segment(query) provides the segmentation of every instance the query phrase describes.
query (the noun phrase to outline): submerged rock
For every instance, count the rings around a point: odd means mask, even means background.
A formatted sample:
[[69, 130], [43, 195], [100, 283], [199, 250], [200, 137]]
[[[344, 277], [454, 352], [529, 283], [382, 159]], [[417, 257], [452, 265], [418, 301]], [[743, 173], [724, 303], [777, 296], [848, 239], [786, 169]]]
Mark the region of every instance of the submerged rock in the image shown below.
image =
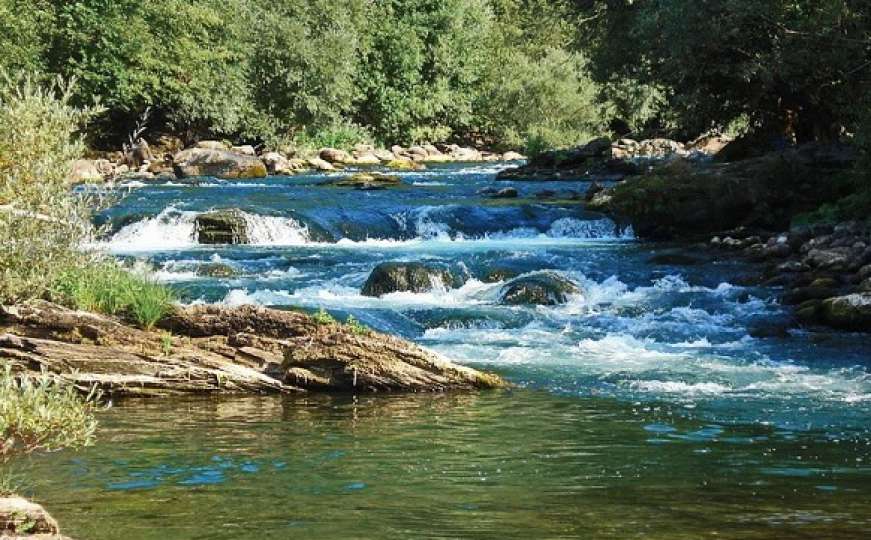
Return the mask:
[[506, 385], [499, 377], [459, 366], [412, 343], [361, 327], [317, 319], [302, 313], [249, 306], [232, 307], [208, 305], [180, 308], [157, 324], [162, 331], [147, 332], [128, 325], [117, 318], [71, 310], [43, 301], [24, 306], [0, 307], [0, 366], [9, 365], [13, 371], [47, 371], [87, 392], [95, 385], [108, 395], [146, 397], [196, 393], [290, 393], [311, 390], [334, 391], [375, 391], [386, 390], [431, 391], [500, 387]]
[[236, 270], [232, 267], [224, 263], [216, 262], [209, 263], [205, 263], [201, 264], [196, 267], [196, 275], [201, 277], [224, 278], [228, 278], [236, 276], [237, 274]]
[[246, 220], [242, 212], [238, 210], [232, 209], [230, 210], [221, 210], [198, 215], [195, 219], [195, 233], [199, 244], [248, 244], [249, 240]]
[[508, 305], [556, 305], [566, 303], [570, 295], [580, 294], [581, 290], [571, 281], [553, 272], [542, 272], [519, 277], [506, 284], [500, 292], [500, 302]]
[[401, 180], [398, 176], [392, 175], [388, 175], [374, 172], [368, 173], [359, 173], [334, 181], [333, 185], [344, 187], [354, 187], [360, 189], [364, 189], [383, 188], [397, 186], [402, 184]]
[[173, 161], [176, 175], [182, 178], [196, 176], [211, 176], [224, 179], [238, 179], [261, 178], [267, 176], [267, 169], [263, 162], [257, 157], [235, 153], [230, 151], [206, 148], [191, 148], [182, 151], [175, 155]]
[[417, 293], [430, 291], [438, 287], [449, 287], [453, 285], [455, 278], [451, 271], [442, 267], [422, 263], [387, 262], [378, 265], [372, 272], [363, 287], [361, 293], [366, 296], [379, 297], [383, 295], [395, 292], [413, 292]]

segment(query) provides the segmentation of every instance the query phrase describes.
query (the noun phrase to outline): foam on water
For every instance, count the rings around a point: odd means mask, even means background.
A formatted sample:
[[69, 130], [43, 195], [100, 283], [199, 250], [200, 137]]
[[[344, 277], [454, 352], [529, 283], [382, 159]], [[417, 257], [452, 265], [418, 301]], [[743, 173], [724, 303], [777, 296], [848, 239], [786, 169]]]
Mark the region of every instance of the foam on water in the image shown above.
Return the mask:
[[[171, 205], [157, 215], [126, 226], [113, 235], [106, 245], [111, 251], [145, 251], [186, 249], [197, 246], [195, 227], [195, 220], [198, 212], [180, 210]], [[252, 245], [265, 246], [278, 246], [301, 245], [309, 243], [309, 233], [308, 228], [293, 218], [257, 215], [243, 212], [242, 215], [246, 222], [249, 239]]]

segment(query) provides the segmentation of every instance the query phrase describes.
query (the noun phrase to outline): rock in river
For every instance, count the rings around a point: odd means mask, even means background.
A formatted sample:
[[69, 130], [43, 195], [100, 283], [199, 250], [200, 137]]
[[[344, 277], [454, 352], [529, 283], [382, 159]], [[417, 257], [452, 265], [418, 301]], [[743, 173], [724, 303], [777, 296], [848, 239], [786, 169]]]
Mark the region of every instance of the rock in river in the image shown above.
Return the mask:
[[376, 297], [395, 292], [426, 292], [440, 286], [452, 286], [455, 280], [450, 270], [442, 267], [420, 263], [392, 262], [386, 262], [378, 265], [372, 272], [362, 289], [362, 295]]
[[220, 210], [198, 215], [195, 219], [195, 228], [198, 244], [248, 244], [249, 240], [246, 220], [244, 215], [240, 210], [232, 209], [228, 210]]
[[820, 310], [820, 316], [825, 323], [833, 327], [849, 330], [866, 331], [871, 331], [871, 293], [858, 293], [823, 300]]
[[501, 303], [511, 305], [556, 305], [566, 303], [570, 295], [580, 294], [580, 289], [573, 283], [567, 279], [553, 272], [542, 272], [519, 277], [506, 284], [500, 292]]
[[117, 318], [67, 309], [44, 301], [22, 306], [0, 306], [0, 367], [10, 366], [13, 372], [44, 370], [85, 391], [96, 385], [108, 395], [145, 397], [192, 393], [290, 393], [308, 390], [335, 391], [443, 391], [453, 389], [497, 388], [506, 385], [499, 377], [457, 365], [410, 342], [360, 327], [318, 320], [306, 314], [248, 306], [233, 307], [208, 305], [179, 308], [157, 324], [162, 331], [142, 331]]
[[173, 161], [176, 174], [181, 178], [196, 176], [211, 176], [226, 179], [238, 179], [261, 178], [267, 176], [267, 168], [259, 158], [223, 150], [204, 148], [191, 148], [182, 151], [175, 155]]

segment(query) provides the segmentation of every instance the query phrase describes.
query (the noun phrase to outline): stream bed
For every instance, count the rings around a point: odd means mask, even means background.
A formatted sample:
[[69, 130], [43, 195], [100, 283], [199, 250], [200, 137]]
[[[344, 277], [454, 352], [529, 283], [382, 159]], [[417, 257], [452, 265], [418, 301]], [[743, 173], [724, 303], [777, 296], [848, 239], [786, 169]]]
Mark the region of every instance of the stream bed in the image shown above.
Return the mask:
[[[350, 316], [375, 329], [401, 335], [461, 363], [497, 372], [518, 385], [517, 389], [479, 394], [245, 398], [126, 401], [102, 413], [98, 445], [86, 450], [31, 457], [21, 464], [35, 494], [73, 537], [86, 539], [307, 538], [863, 538], [871, 526], [871, 342], [866, 335], [788, 330], [789, 311], [777, 302], [778, 290], [743, 285], [758, 269], [701, 253], [671, 258], [674, 246], [639, 242], [629, 230], [585, 210], [575, 199], [588, 188], [587, 182], [494, 182], [501, 165], [448, 165], [403, 175], [403, 186], [377, 192], [330, 186], [328, 176], [312, 175], [239, 182], [204, 179], [196, 185], [158, 184], [137, 187], [103, 216], [112, 231], [102, 245], [118, 256], [147, 263], [189, 303], [214, 302], [326, 310], [341, 321]], [[425, 293], [393, 293], [377, 299], [359, 294], [373, 267], [387, 261], [427, 261], [448, 267], [466, 283]], [[556, 272], [576, 282], [583, 292], [560, 306], [504, 306], [497, 300], [507, 277], [545, 270]], [[205, 246], [193, 239], [196, 213], [236, 207], [244, 211], [252, 246]], [[517, 187], [518, 199], [491, 199], [477, 193], [485, 187]], [[229, 278], [202, 275], [209, 265], [233, 271]]]

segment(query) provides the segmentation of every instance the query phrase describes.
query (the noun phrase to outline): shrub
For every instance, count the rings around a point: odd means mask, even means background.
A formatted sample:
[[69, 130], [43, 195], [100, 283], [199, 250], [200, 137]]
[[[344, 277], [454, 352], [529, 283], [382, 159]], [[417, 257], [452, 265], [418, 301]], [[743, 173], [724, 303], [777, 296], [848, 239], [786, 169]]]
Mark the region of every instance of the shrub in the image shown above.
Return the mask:
[[83, 146], [78, 133], [83, 124], [95, 113], [97, 109], [79, 109], [70, 104], [71, 86], [59, 80], [41, 86], [33, 76], [12, 77], [0, 72], [0, 239], [0, 302], [14, 302], [42, 296], [57, 276], [59, 269], [80, 264], [85, 257], [77, 248], [92, 233], [87, 202], [82, 198], [72, 196], [67, 181], [73, 161], [81, 155]]
[[322, 148], [334, 148], [349, 151], [358, 143], [370, 143], [374, 140], [371, 135], [366, 129], [352, 123], [341, 123], [319, 130], [300, 132], [294, 139], [294, 144], [301, 152], [315, 152]]
[[371, 331], [369, 328], [357, 320], [353, 315], [349, 315], [346, 322], [346, 325], [353, 335], [368, 335]]
[[319, 325], [330, 325], [336, 323], [336, 319], [323, 308], [322, 307], [319, 311], [312, 316], [315, 322]]
[[66, 448], [79, 448], [92, 444], [97, 426], [97, 422], [93, 413], [98, 396], [93, 392], [84, 398], [73, 386], [62, 383], [49, 375], [33, 376], [13, 374], [9, 366], [0, 373], [0, 463], [6, 462], [14, 456], [40, 451], [54, 451]]

